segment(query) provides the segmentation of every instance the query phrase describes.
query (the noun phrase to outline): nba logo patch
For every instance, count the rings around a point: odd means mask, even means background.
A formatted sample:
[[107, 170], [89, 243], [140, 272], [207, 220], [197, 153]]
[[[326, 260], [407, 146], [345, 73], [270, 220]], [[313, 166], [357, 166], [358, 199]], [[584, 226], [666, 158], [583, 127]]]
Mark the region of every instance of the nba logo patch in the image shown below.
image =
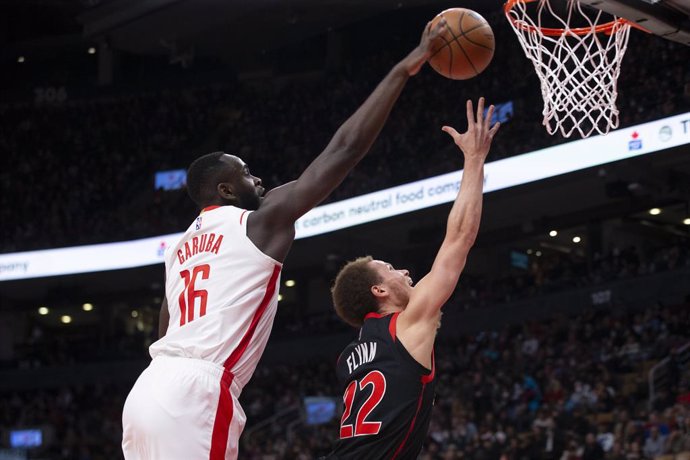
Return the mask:
[[201, 229], [202, 223], [202, 218], [200, 215], [196, 220], [195, 228], [197, 231]]
[[157, 251], [157, 255], [160, 257], [164, 256], [167, 245], [166, 245], [165, 241], [162, 241], [159, 245]]

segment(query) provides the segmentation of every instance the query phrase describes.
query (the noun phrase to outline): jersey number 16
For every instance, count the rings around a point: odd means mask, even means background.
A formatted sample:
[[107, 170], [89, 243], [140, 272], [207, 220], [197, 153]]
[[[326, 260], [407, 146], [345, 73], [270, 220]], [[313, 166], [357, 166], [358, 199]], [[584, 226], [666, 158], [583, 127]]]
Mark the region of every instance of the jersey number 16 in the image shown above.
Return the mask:
[[201, 275], [201, 279], [208, 279], [210, 272], [210, 264], [202, 264], [192, 268], [191, 270], [184, 270], [179, 273], [184, 281], [184, 288], [179, 297], [179, 304], [181, 312], [180, 321], [180, 326], [184, 325], [188, 322], [194, 320], [195, 303], [196, 299], [199, 299], [200, 306], [199, 317], [205, 316], [206, 312], [208, 294], [207, 290], [196, 290], [195, 285], [198, 276]]

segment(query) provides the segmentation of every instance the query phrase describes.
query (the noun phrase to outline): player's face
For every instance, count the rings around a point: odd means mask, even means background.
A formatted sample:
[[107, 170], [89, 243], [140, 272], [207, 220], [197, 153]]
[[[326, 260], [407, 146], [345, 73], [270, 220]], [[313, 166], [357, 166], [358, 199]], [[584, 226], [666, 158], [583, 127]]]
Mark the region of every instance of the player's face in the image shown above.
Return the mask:
[[406, 306], [409, 300], [410, 294], [413, 288], [413, 281], [409, 275], [409, 271], [405, 269], [396, 269], [389, 263], [379, 260], [374, 260], [369, 262], [370, 266], [376, 270], [382, 280], [379, 284], [386, 289], [394, 303], [402, 307]]
[[231, 166], [229, 169], [229, 181], [232, 185], [233, 192], [237, 198], [239, 207], [250, 210], [255, 210], [259, 208], [265, 191], [260, 178], [252, 175], [247, 165], [238, 157], [226, 154], [224, 157], [225, 162]]

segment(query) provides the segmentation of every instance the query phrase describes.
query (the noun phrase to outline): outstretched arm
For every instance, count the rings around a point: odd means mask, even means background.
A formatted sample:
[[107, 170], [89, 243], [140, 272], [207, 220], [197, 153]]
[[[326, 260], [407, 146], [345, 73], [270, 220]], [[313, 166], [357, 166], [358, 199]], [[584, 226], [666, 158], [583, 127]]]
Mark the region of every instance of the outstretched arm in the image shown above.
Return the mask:
[[[250, 236], [256, 245], [269, 255], [281, 261], [290, 246], [285, 247], [286, 240], [294, 238], [294, 222], [328, 196], [344, 179], [349, 172], [366, 154], [377, 137], [409, 77], [417, 73], [430, 56], [432, 45], [445, 30], [446, 24], [443, 19], [432, 31], [430, 22], [422, 35], [421, 43], [392, 69], [360, 107], [340, 127], [324, 150], [306, 169], [297, 180], [271, 191], [265, 198], [259, 210], [254, 213], [248, 220]], [[276, 238], [278, 231], [284, 238]]]
[[409, 325], [418, 324], [436, 328], [440, 310], [455, 289], [460, 275], [464, 268], [468, 252], [474, 243], [479, 227], [481, 215], [484, 172], [484, 163], [489, 151], [492, 140], [500, 125], [489, 126], [494, 106], [490, 107], [485, 119], [484, 114], [484, 98], [480, 98], [475, 119], [472, 102], [467, 100], [468, 131], [462, 134], [450, 127], [444, 126], [443, 130], [452, 136], [455, 143], [464, 153], [465, 162], [460, 190], [449, 215], [445, 237], [431, 270], [415, 287], [407, 307], [399, 320]]

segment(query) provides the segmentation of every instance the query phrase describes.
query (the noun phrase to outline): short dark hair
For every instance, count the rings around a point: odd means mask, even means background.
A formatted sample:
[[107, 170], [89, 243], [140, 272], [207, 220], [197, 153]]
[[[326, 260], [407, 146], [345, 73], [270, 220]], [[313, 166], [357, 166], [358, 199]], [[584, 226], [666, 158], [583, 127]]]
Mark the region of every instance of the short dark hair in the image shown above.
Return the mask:
[[213, 178], [221, 163], [221, 157], [226, 153], [219, 151], [203, 155], [192, 162], [188, 169], [186, 182], [187, 186], [187, 191], [191, 199], [201, 208], [205, 206], [210, 198], [208, 189], [216, 184], [211, 184]]
[[361, 327], [367, 314], [378, 310], [378, 301], [371, 291], [371, 287], [381, 282], [381, 277], [369, 264], [373, 259], [370, 255], [347, 262], [339, 272], [331, 289], [332, 298], [335, 310], [339, 317], [347, 323], [355, 327]]

